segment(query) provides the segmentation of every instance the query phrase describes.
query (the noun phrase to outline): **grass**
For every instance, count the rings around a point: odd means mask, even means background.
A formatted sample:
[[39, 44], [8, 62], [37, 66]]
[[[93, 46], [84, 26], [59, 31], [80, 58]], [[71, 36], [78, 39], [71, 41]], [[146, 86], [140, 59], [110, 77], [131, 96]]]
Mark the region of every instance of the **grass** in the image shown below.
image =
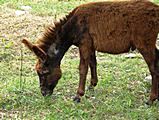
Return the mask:
[[[32, 7], [32, 13], [36, 14], [37, 15], [45, 16], [50, 15], [54, 15], [58, 16], [60, 13], [60, 15], [64, 15], [74, 8], [76, 6], [80, 4], [84, 3], [84, 1], [76, 0], [78, 1], [74, 0], [71, 0], [66, 2], [65, 0], [64, 1], [62, 0], [61, 1], [55, 0], [44, 0], [46, 1], [40, 0], [32, 0], [34, 1], [26, 0], [14, 0], [8, 1], [10, 0], [6, 1], [8, 0], [2, 0], [0, 3], [1, 4], [2, 4], [11, 8], [16, 9], [21, 9], [22, 4], [23, 5], [27, 5]], [[87, 1], [89, 0], [85, 0], [85, 2]]]
[[[67, 13], [79, 4], [89, 1], [79, 1], [71, 0], [67, 2], [65, 1], [60, 1], [45, 0], [45, 2], [41, 0], [35, 0], [31, 1], [27, 0], [1, 0], [0, 3], [1, 7], [0, 16], [0, 21], [3, 25], [0, 29], [0, 95], [0, 119], [34, 119], [39, 120], [43, 119], [50, 120], [61, 120], [65, 119], [74, 120], [88, 120], [92, 119], [97, 120], [148, 120], [155, 120], [159, 119], [159, 109], [158, 111], [159, 104], [157, 101], [150, 107], [145, 104], [146, 100], [148, 100], [150, 87], [150, 83], [144, 80], [144, 79], [149, 73], [148, 69], [144, 61], [140, 55], [136, 53], [137, 57], [133, 58], [126, 58], [124, 54], [115, 56], [101, 53], [97, 53], [98, 65], [98, 74], [99, 82], [94, 92], [87, 91], [80, 104], [74, 103], [72, 99], [76, 92], [78, 85], [78, 71], [79, 57], [77, 48], [73, 47], [67, 52], [61, 64], [63, 75], [51, 97], [43, 98], [40, 92], [38, 78], [34, 70], [35, 58], [28, 50], [21, 45], [20, 40], [25, 37], [29, 37], [32, 41], [38, 37], [42, 32], [45, 26], [53, 20], [62, 16]], [[15, 16], [15, 11], [20, 9], [21, 5], [28, 5], [32, 7], [31, 13], [23, 16]], [[90, 73], [87, 79], [87, 86], [89, 85]], [[23, 68], [21, 73], [21, 58]], [[22, 49], [23, 56], [20, 54]]]

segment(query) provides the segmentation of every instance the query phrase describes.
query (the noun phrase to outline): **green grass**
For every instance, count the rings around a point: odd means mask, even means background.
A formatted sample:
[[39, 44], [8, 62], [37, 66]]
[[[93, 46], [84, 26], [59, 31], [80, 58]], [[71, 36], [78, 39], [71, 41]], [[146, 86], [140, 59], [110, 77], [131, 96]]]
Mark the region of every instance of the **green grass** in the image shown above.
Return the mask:
[[[84, 1], [76, 0], [71, 0], [66, 2], [65, 0], [57, 1], [59, 0], [32, 0], [34, 1], [28, 0], [2, 0], [1, 2], [0, 0], [0, 4], [1, 4], [14, 9], [21, 9], [22, 4], [23, 5], [27, 5], [32, 7], [32, 13], [39, 15], [40, 15], [44, 16], [49, 15], [53, 16], [54, 15], [58, 16], [60, 13], [60, 15], [64, 15], [70, 11], [78, 5], [84, 3]], [[84, 0], [87, 1], [89, 0]]]
[[[66, 54], [61, 64], [63, 75], [54, 91], [53, 95], [51, 97], [43, 98], [40, 92], [38, 78], [34, 70], [35, 58], [27, 49], [20, 45], [19, 41], [24, 37], [28, 37], [32, 40], [38, 36], [44, 28], [45, 24], [48, 24], [46, 18], [57, 15], [57, 18], [64, 15], [78, 5], [88, 1], [79, 1], [71, 0], [68, 2], [64, 1], [48, 0], [43, 1], [41, 0], [35, 0], [31, 1], [27, 0], [1, 0], [0, 3], [1, 7], [0, 16], [0, 22], [4, 23], [0, 30], [0, 101], [0, 119], [34, 119], [39, 120], [43, 119], [50, 120], [91, 120], [89, 119], [98, 120], [155, 120], [159, 119], [159, 104], [157, 101], [150, 107], [145, 104], [149, 97], [150, 83], [144, 80], [144, 79], [149, 73], [147, 66], [141, 56], [137, 53], [137, 57], [133, 58], [127, 58], [122, 55], [113, 55], [97, 53], [98, 69], [98, 76], [99, 82], [94, 92], [88, 90], [82, 99], [81, 103], [77, 104], [72, 101], [72, 97], [76, 94], [77, 86], [78, 88], [79, 75], [78, 71], [79, 57], [77, 48], [71, 48]], [[16, 17], [13, 15], [15, 10], [19, 10], [21, 5], [28, 5], [32, 7], [31, 14], [33, 15], [28, 17], [30, 19], [23, 18], [23, 16]], [[89, 72], [87, 79], [87, 87], [89, 84], [90, 74]], [[21, 73], [21, 58], [22, 62], [22, 76]], [[21, 55], [21, 49], [23, 54], [23, 58]]]

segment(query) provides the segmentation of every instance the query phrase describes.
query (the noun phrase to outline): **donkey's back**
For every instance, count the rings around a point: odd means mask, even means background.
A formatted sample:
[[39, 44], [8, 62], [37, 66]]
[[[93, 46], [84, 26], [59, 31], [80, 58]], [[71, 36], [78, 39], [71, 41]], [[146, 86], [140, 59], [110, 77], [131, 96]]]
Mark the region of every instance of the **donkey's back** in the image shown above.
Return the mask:
[[156, 41], [156, 37], [159, 30], [159, 24], [158, 26], [159, 16], [159, 7], [156, 5], [148, 1], [126, 1], [124, 2], [101, 2], [91, 3], [79, 6], [76, 10], [75, 14], [77, 17], [79, 22], [77, 23], [81, 26], [80, 27], [87, 30], [90, 37], [93, 42], [93, 47], [98, 51], [116, 54], [119, 53], [127, 52], [131, 49], [135, 49], [137, 47], [141, 47], [141, 43], [146, 42], [146, 43], [150, 41], [153, 46]]

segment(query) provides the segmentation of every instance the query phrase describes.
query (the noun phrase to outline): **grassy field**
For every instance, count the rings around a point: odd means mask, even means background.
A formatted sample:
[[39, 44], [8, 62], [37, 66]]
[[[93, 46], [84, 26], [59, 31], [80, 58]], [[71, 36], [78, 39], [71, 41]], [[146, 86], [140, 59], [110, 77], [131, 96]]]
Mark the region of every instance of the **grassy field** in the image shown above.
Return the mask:
[[[80, 4], [88, 2], [89, 0], [82, 1], [78, 0], [60, 0], [62, 1], [52, 0], [1, 0], [0, 3], [0, 25], [1, 23], [0, 32], [0, 119], [10, 119], [43, 120], [41, 119], [50, 120], [92, 120], [90, 119], [97, 120], [159, 120], [159, 103], [156, 101], [151, 107], [146, 105], [145, 103], [149, 96], [149, 92], [151, 84], [144, 78], [149, 75], [148, 69], [140, 54], [134, 52], [136, 58], [127, 58], [125, 54], [115, 56], [107, 54], [97, 53], [98, 69], [98, 76], [99, 82], [94, 92], [87, 91], [80, 104], [72, 102], [72, 98], [75, 94], [78, 86], [78, 68], [79, 60], [78, 49], [75, 47], [71, 47], [62, 61], [61, 67], [63, 72], [63, 75], [52, 96], [45, 98], [40, 93], [38, 78], [34, 70], [34, 66], [36, 58], [31, 54], [31, 52], [21, 45], [20, 40], [25, 37], [34, 42], [38, 36], [41, 35], [45, 27], [57, 19], [65, 15], [75, 7]], [[22, 10], [21, 6], [30, 5], [32, 9], [24, 14], [20, 15], [15, 14], [17, 10]], [[90, 73], [87, 78], [87, 87], [89, 83]]]

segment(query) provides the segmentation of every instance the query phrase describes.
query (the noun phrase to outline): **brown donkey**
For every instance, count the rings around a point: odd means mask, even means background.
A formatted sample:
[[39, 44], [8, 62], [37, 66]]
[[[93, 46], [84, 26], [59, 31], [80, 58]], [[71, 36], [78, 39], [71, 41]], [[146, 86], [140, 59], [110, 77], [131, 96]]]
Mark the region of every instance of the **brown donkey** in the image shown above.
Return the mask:
[[71, 45], [75, 45], [79, 48], [80, 58], [79, 72], [80, 76], [79, 86], [77, 92], [77, 96], [73, 99], [78, 102], [80, 101], [80, 97], [84, 95], [85, 91], [85, 87], [86, 77], [88, 70], [89, 65], [91, 72], [91, 76], [90, 89], [97, 85], [98, 80], [97, 77], [96, 62], [96, 58], [95, 51], [98, 51], [113, 54], [118, 54], [122, 53], [129, 52], [130, 49], [133, 50], [137, 49], [141, 53], [147, 64], [149, 68], [150, 72], [152, 76], [152, 84], [150, 98], [148, 102], [151, 105], [158, 97], [159, 65], [158, 61], [159, 59], [159, 52], [156, 47], [156, 40], [159, 30], [159, 6], [147, 1], [126, 1], [124, 2], [97, 2], [81, 5], [74, 9], [69, 15], [57, 22], [52, 26], [48, 27], [42, 37], [38, 40], [36, 44], [31, 44], [28, 40], [24, 39], [21, 41], [32, 51], [33, 51], [38, 58], [38, 61], [36, 65], [36, 70], [40, 79], [40, 83], [41, 91], [43, 95], [51, 95], [62, 74], [60, 67], [60, 63], [64, 55]]

